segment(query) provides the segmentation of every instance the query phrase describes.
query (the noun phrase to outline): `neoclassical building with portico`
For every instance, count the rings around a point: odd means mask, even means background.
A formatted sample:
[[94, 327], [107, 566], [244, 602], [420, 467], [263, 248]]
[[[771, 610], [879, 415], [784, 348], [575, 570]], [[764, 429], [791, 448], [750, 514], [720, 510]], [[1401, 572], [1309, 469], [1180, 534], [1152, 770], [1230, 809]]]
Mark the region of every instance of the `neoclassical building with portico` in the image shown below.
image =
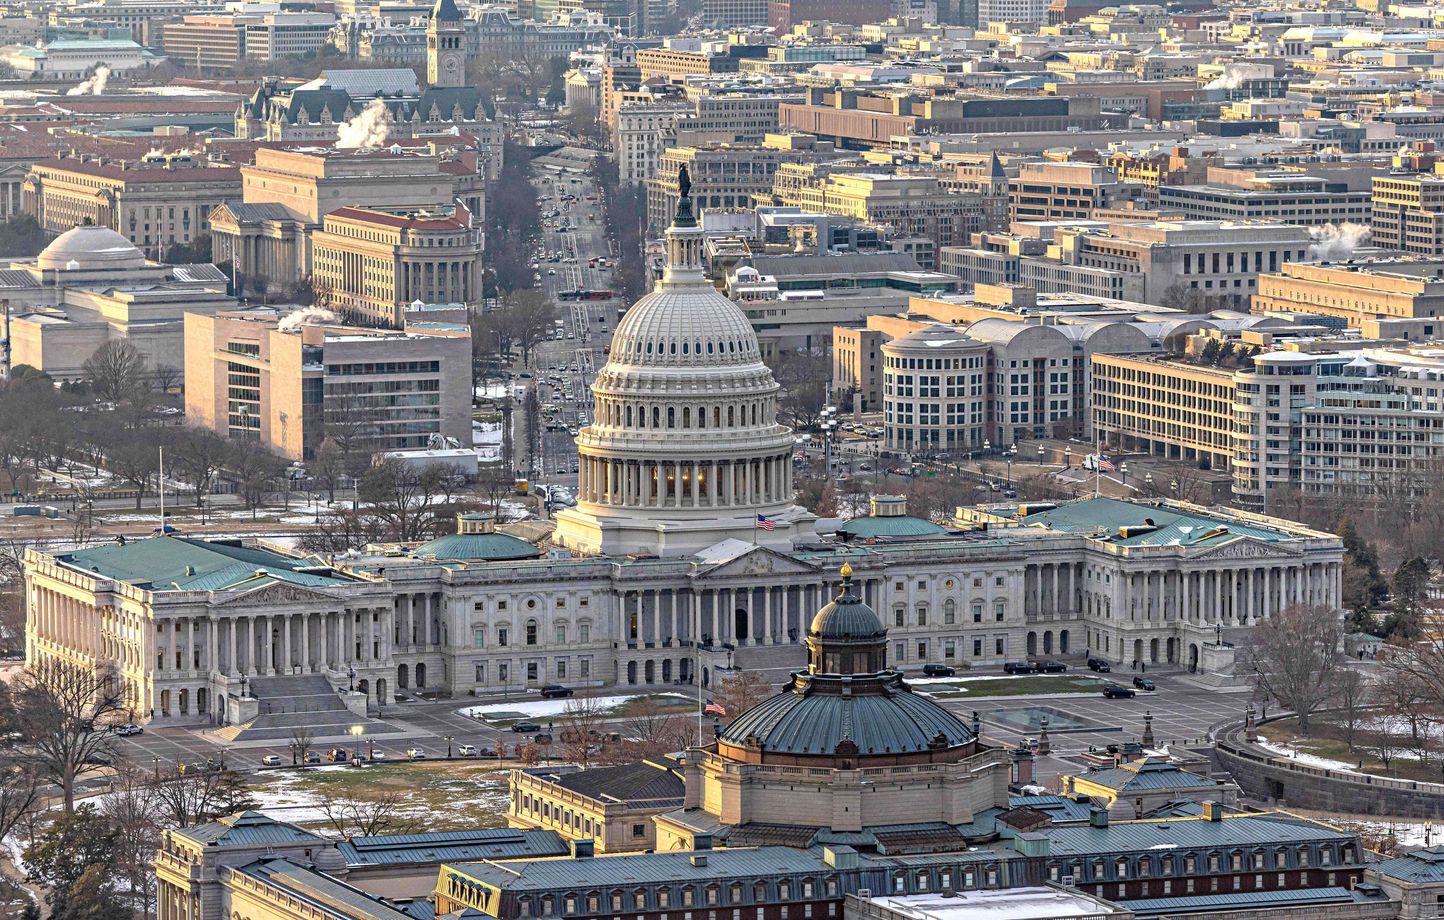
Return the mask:
[[419, 546], [375, 548], [330, 561], [252, 542], [163, 537], [104, 547], [32, 549], [26, 556], [27, 654], [117, 665], [137, 716], [178, 721], [240, 721], [281, 708], [301, 677], [328, 686], [354, 709], [377, 714], [397, 691], [427, 690], [460, 697], [562, 684], [579, 687], [645, 687], [710, 681], [718, 667], [802, 666], [804, 632], [818, 608], [837, 593], [839, 568], [850, 565], [853, 591], [884, 620], [889, 665], [903, 671], [931, 663], [981, 668], [1032, 655], [1099, 655], [1123, 666], [1178, 666], [1230, 682], [1238, 649], [1255, 622], [1294, 604], [1340, 609], [1341, 540], [1276, 518], [1163, 501], [1125, 502], [1106, 498], [961, 510], [945, 524], [909, 516], [901, 498], [876, 496], [871, 515], [822, 523], [793, 502], [790, 431], [775, 421], [776, 383], [758, 357], [756, 338], [735, 305], [699, 281], [700, 237], [687, 206], [668, 235], [668, 265], [660, 286], [628, 312], [596, 385], [597, 421], [578, 437], [583, 462], [578, 506], [562, 514], [554, 533], [533, 543], [485, 518], [462, 519], [456, 533]]

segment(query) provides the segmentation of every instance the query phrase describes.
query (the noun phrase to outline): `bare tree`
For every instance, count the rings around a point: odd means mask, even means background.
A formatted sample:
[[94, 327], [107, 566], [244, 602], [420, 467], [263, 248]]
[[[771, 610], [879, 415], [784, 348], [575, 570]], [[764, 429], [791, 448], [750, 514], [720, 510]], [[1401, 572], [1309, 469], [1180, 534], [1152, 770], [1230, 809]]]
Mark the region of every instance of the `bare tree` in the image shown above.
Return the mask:
[[167, 394], [181, 385], [184, 380], [184, 372], [176, 366], [168, 364], [156, 364], [153, 369], [151, 375], [157, 390], [163, 394]]
[[34, 663], [10, 684], [0, 684], [0, 727], [28, 740], [32, 758], [41, 775], [61, 788], [63, 810], [68, 814], [74, 810], [75, 783], [79, 775], [112, 751], [113, 727], [123, 719], [125, 708], [118, 693], [119, 677], [111, 666], [92, 668], [47, 658]]
[[1333, 691], [1335, 677], [1342, 665], [1340, 650], [1342, 626], [1337, 616], [1325, 606], [1294, 605], [1285, 609], [1256, 626], [1252, 632], [1250, 656], [1256, 687], [1294, 712], [1298, 718], [1300, 733], [1308, 735], [1311, 715], [1326, 703]]
[[1382, 673], [1381, 686], [1394, 688], [1393, 693], [1406, 691], [1422, 696], [1430, 709], [1437, 712], [1444, 712], [1444, 636], [1440, 636], [1437, 631], [1431, 631], [1418, 639], [1394, 639], [1383, 646], [1378, 657]]
[[232, 453], [232, 445], [228, 440], [208, 429], [189, 426], [172, 430], [169, 440], [175, 470], [194, 490], [196, 508], [202, 506], [204, 496], [209, 490]]
[[310, 466], [312, 474], [326, 486], [329, 502], [335, 503], [336, 498], [336, 489], [346, 473], [346, 458], [334, 439], [327, 437], [320, 442]]
[[646, 697], [635, 702], [633, 714], [626, 724], [627, 747], [632, 759], [641, 759], [657, 757], [687, 747], [693, 740], [688, 720], [677, 713], [664, 709], [654, 698]]
[[400, 542], [414, 541], [430, 535], [438, 520], [438, 513], [449, 499], [451, 475], [435, 465], [417, 469], [398, 460], [387, 458], [373, 465], [362, 477], [358, 485], [358, 494], [388, 526], [391, 539]]
[[421, 831], [425, 826], [425, 820], [406, 814], [411, 797], [408, 790], [381, 790], [373, 797], [366, 799], [351, 799], [329, 792], [321, 793], [320, 808], [331, 828], [339, 835], [345, 838], [369, 836], [407, 834]]
[[153, 916], [156, 906], [156, 878], [152, 862], [160, 844], [164, 809], [155, 789], [155, 783], [135, 768], [127, 766], [119, 771], [101, 805], [101, 812], [110, 818], [117, 831], [113, 868], [125, 880], [131, 907], [147, 920]]
[[782, 389], [778, 403], [779, 415], [784, 422], [798, 429], [807, 429], [816, 425], [822, 410], [827, 404], [831, 368], [826, 353], [820, 349], [802, 350], [778, 349], [770, 363], [774, 377]]
[[313, 734], [310, 728], [304, 725], [297, 725], [291, 731], [289, 737], [290, 743], [294, 750], [296, 756], [301, 763], [305, 762], [306, 756], [312, 747], [314, 742]]
[[120, 431], [114, 443], [106, 449], [107, 468], [115, 476], [135, 489], [135, 508], [139, 510], [152, 476], [157, 474], [159, 467], [159, 453], [157, 447], [150, 438], [144, 436], [138, 431]]
[[146, 364], [143, 354], [127, 340], [116, 339], [105, 342], [83, 363], [82, 371], [96, 396], [103, 400], [118, 404], [132, 397], [142, 387], [146, 369]]
[[1369, 694], [1369, 689], [1367, 681], [1361, 672], [1352, 668], [1344, 668], [1339, 673], [1334, 686], [1335, 700], [1337, 704], [1336, 724], [1342, 733], [1350, 751], [1354, 750], [1359, 728], [1364, 721]]
[[594, 755], [599, 752], [601, 744], [601, 728], [605, 722], [606, 713], [591, 696], [569, 697], [560, 718], [560, 737], [562, 754], [565, 759], [586, 768], [590, 766]]
[[735, 670], [722, 679], [714, 689], [713, 700], [724, 708], [725, 714], [722, 718], [724, 722], [728, 722], [774, 694], [776, 689], [755, 671]]
[[166, 826], [183, 828], [210, 821], [221, 816], [252, 808], [249, 790], [241, 776], [232, 770], [177, 769], [157, 775], [153, 781], [153, 792]]

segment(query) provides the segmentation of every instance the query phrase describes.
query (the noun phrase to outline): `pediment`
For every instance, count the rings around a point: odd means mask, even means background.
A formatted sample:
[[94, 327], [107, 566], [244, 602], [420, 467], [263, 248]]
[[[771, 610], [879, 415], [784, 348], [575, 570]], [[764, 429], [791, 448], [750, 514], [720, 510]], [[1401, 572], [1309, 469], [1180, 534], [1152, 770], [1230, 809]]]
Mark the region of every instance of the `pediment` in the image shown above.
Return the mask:
[[217, 602], [212, 606], [244, 606], [251, 607], [275, 605], [280, 606], [298, 604], [318, 604], [330, 607], [342, 603], [341, 599], [327, 592], [292, 584], [274, 582], [247, 589], [243, 585], [226, 594], [230, 595]]
[[1296, 554], [1293, 549], [1277, 543], [1270, 543], [1241, 536], [1220, 545], [1202, 548], [1190, 557], [1195, 560], [1206, 559], [1230, 559], [1273, 558]]
[[725, 561], [714, 562], [698, 561], [695, 576], [700, 580], [722, 579], [736, 577], [761, 577], [795, 575], [815, 575], [819, 570], [817, 566], [763, 546], [754, 546]]

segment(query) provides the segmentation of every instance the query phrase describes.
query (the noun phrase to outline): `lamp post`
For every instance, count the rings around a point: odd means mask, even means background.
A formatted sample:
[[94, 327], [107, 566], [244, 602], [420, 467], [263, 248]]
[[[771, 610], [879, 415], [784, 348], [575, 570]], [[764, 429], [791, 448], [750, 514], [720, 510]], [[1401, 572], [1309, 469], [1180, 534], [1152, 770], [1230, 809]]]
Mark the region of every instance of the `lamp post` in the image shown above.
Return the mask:
[[1037, 447], [1038, 463], [1041, 467], [1045, 462], [1046, 450], [1045, 446], [1040, 442]]
[[1064, 449], [1065, 470], [1071, 468], [1071, 462], [1072, 452], [1071, 445], [1066, 445]]
[[1007, 484], [1010, 488], [1014, 486], [1011, 473], [1011, 466], [1013, 461], [1017, 455], [1019, 449], [1015, 443], [1003, 451], [1007, 462]]
[[360, 737], [363, 732], [363, 728], [360, 724], [351, 726], [350, 733], [355, 740], [353, 744], [353, 760], [359, 760], [359, 749]]
[[1144, 481], [1145, 491], [1151, 494], [1154, 481], [1151, 471], [1145, 471]]
[[1180, 485], [1176, 477], [1170, 481], [1170, 490], [1174, 493], [1175, 498], [1179, 498]]
[[348, 662], [348, 692], [355, 692], [355, 677], [356, 673], [354, 667], [354, 662]]
[[448, 735], [443, 737], [447, 744], [447, 756], [449, 760], [453, 755], [453, 749], [452, 744], [453, 740], [453, 736]]
[[240, 696], [244, 699], [248, 696], [247, 687], [247, 683], [248, 679], [246, 673], [242, 672], [240, 676], [240, 686], [241, 692]]
[[1127, 486], [1126, 479], [1128, 472], [1128, 466], [1126, 461], [1122, 461], [1119, 467], [1119, 471], [1122, 485]]

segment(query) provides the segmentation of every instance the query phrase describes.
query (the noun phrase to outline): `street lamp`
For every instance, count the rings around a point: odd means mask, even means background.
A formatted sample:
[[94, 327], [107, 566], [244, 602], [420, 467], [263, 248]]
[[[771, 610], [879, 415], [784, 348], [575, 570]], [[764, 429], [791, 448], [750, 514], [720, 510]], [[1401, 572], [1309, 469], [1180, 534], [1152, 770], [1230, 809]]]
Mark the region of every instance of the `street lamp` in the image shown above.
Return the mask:
[[1041, 443], [1039, 443], [1037, 448], [1038, 462], [1040, 466], [1044, 464], [1046, 452], [1045, 446]]
[[355, 692], [355, 677], [356, 673], [354, 667], [354, 662], [348, 662], [348, 692]]
[[359, 760], [359, 749], [360, 737], [363, 732], [363, 727], [358, 724], [350, 727], [350, 734], [354, 737], [353, 756], [353, 760]]
[[448, 735], [443, 737], [447, 744], [447, 756], [449, 760], [453, 755], [453, 747], [452, 749], [453, 736]]
[[1151, 494], [1154, 480], [1151, 471], [1146, 471], [1144, 479], [1145, 490]]
[[1065, 470], [1071, 468], [1071, 460], [1072, 452], [1071, 445], [1065, 445], [1064, 452], [1065, 466]]
[[241, 698], [245, 698], [248, 696], [247, 689], [247, 676], [245, 672], [241, 672], [240, 678]]
[[1126, 479], [1128, 472], [1128, 466], [1125, 460], [1119, 465], [1119, 471], [1122, 485], [1126, 486]]
[[1180, 488], [1178, 480], [1175, 478], [1170, 481], [1170, 489], [1174, 494], [1176, 498], [1180, 497], [1179, 492]]

